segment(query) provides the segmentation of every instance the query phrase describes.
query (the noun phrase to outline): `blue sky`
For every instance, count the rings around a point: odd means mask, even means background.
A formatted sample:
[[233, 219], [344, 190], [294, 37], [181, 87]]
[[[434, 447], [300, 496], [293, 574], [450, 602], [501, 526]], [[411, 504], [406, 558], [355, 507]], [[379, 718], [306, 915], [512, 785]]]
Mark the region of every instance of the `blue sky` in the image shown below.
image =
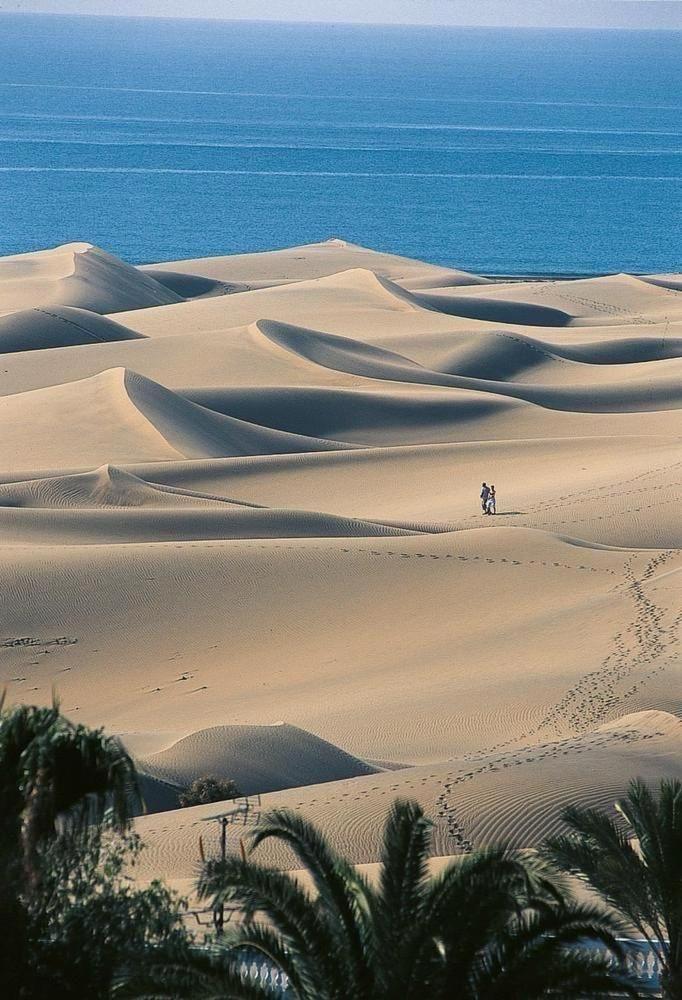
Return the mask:
[[237, 19], [377, 23], [530, 26], [585, 26], [589, 27], [682, 28], [682, 0], [0, 0], [0, 12], [98, 14]]

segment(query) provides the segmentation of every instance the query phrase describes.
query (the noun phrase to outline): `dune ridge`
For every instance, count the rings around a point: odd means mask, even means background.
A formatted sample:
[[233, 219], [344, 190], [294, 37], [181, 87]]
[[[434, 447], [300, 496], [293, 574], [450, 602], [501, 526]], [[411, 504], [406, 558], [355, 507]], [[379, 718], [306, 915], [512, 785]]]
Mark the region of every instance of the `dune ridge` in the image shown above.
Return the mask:
[[[502, 839], [529, 849], [559, 827], [566, 801], [608, 807], [632, 778], [682, 777], [682, 520], [682, 276], [666, 275], [496, 281], [334, 240], [284, 250], [132, 267], [85, 242], [0, 260], [0, 569], [3, 599], [0, 676], [10, 701], [49, 702], [56, 686], [66, 715], [120, 735], [139, 763], [151, 814], [136, 820], [146, 845], [138, 877], [192, 878], [201, 834], [207, 852], [218, 848], [216, 816], [235, 807], [228, 802], [178, 810], [178, 788], [208, 773], [235, 781], [255, 807], [292, 806], [317, 822], [354, 863], [374, 864], [385, 810], [396, 796], [417, 798], [434, 822], [434, 852], [443, 857]], [[481, 483], [497, 484], [497, 515], [483, 515]], [[291, 867], [287, 853], [270, 851], [269, 859]]]
[[310, 277], [319, 278], [353, 268], [367, 268], [382, 277], [388, 278], [406, 287], [424, 287], [453, 286], [460, 284], [487, 284], [489, 279], [454, 269], [441, 267], [392, 254], [377, 252], [339, 238], [334, 237], [322, 242], [277, 251], [178, 261], [142, 266], [141, 270], [154, 276], [172, 271], [175, 281], [181, 275], [194, 281], [198, 278], [226, 285], [228, 289], [245, 290], [288, 283]]
[[70, 243], [56, 248], [0, 258], [0, 314], [38, 306], [57, 305], [81, 308], [101, 313], [163, 305], [180, 301], [179, 297], [153, 278], [89, 243]]
[[238, 788], [244, 795], [249, 795], [378, 773], [379, 769], [300, 728], [283, 723], [266, 725], [215, 727], [189, 734], [161, 751], [138, 759], [139, 767], [145, 774], [182, 787], [205, 775], [234, 780]]
[[[551, 408], [581, 412], [618, 411], [641, 409], [677, 409], [682, 401], [681, 381], [682, 369], [674, 345], [665, 345], [666, 357], [646, 360], [665, 361], [674, 359], [675, 367], [647, 378], [639, 368], [618, 382], [565, 385], [560, 386], [538, 383], [526, 384], [432, 371], [404, 356], [332, 334], [326, 334], [261, 320], [257, 329], [275, 343], [318, 364], [368, 378], [412, 382], [497, 393]], [[505, 360], [516, 368], [533, 367], [539, 363], [536, 359], [538, 354], [558, 358], [562, 355], [547, 351], [527, 341], [514, 343], [511, 352], [507, 347]], [[499, 350], [497, 355], [487, 359], [489, 367], [501, 367]], [[535, 352], [536, 357], [524, 358], [524, 346], [526, 354]], [[635, 346], [641, 351], [643, 346], [635, 341]]]
[[0, 354], [84, 345], [90, 343], [104, 343], [143, 339], [142, 335], [92, 311], [68, 306], [48, 306], [21, 310], [0, 317]]
[[55, 455], [55, 441], [50, 439], [49, 431], [54, 422], [67, 425], [68, 432], [60, 437], [62, 450], [56, 452], [63, 465], [72, 465], [79, 455], [92, 462], [111, 460], [117, 462], [149, 459], [161, 461], [174, 458], [226, 457], [230, 455], [287, 453], [352, 448], [351, 444], [287, 433], [255, 425], [205, 408], [134, 372], [121, 368], [108, 370], [86, 379], [0, 398], [0, 418], [8, 429], [0, 446], [0, 462], [11, 466], [11, 456], [18, 455], [26, 462], [27, 449], [19, 449], [18, 439], [30, 439], [28, 455], [34, 465], [44, 465], [49, 454]]

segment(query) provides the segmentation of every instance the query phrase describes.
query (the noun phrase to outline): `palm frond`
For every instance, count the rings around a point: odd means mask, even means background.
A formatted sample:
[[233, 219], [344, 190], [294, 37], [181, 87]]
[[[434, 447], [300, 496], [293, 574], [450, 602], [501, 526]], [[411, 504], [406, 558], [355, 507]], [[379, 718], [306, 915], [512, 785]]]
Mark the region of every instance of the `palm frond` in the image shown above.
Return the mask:
[[58, 816], [64, 823], [76, 825], [102, 821], [106, 816], [117, 829], [125, 829], [141, 800], [134, 763], [117, 738], [106, 736], [103, 731], [74, 724], [60, 715], [58, 701], [50, 707], [16, 706], [0, 714], [0, 769], [2, 776], [0, 792], [21, 797], [24, 807], [32, 798], [39, 800], [41, 812], [33, 818], [40, 837], [52, 832]]
[[[573, 997], [613, 995], [615, 991], [630, 990], [630, 995], [637, 995], [624, 973], [623, 954], [615, 936], [622, 929], [619, 921], [603, 910], [591, 905], [571, 903], [535, 909], [531, 906], [506, 926], [479, 955], [472, 975], [473, 993], [476, 997], [518, 997], [531, 998], [558, 994]], [[603, 946], [598, 952], [594, 947], [597, 942]]]
[[195, 947], [178, 949], [170, 953], [163, 950], [153, 952], [146, 957], [144, 964], [129, 970], [121, 976], [113, 991], [114, 1000], [279, 1000], [279, 991], [260, 982], [254, 983], [242, 974], [239, 957], [226, 950], [211, 949]]
[[561, 867], [588, 881], [610, 905], [623, 913], [642, 935], [649, 938], [652, 928], [659, 938], [662, 934], [659, 918], [659, 910], [646, 867], [640, 855], [630, 842], [627, 832], [602, 813], [595, 810], [568, 809], [562, 816], [571, 833], [550, 838], [546, 842], [542, 852]]
[[423, 918], [423, 949], [419, 959], [420, 969], [433, 967], [430, 942], [436, 940], [442, 952], [441, 979], [449, 987], [470, 982], [482, 954], [513, 921], [519, 918], [529, 899], [529, 875], [523, 862], [504, 847], [486, 849], [450, 864], [430, 885]]
[[660, 938], [664, 929], [671, 941], [679, 931], [682, 917], [682, 784], [678, 781], [662, 780], [657, 799], [643, 781], [637, 780], [630, 784], [627, 797], [619, 806], [620, 812], [629, 824], [638, 843], [641, 862], [646, 871], [652, 909], [656, 908], [660, 917], [662, 926], [652, 925]]
[[302, 816], [290, 810], [282, 809], [272, 811], [263, 817], [252, 837], [252, 851], [268, 839], [274, 838], [288, 845], [300, 863], [310, 874], [318, 895], [317, 905], [326, 913], [328, 926], [335, 939], [336, 961], [345, 966], [349, 989], [354, 989], [359, 997], [365, 994], [371, 996], [372, 984], [368, 951], [372, 948], [370, 888], [355, 869], [332, 849], [320, 831]]
[[325, 915], [313, 902], [310, 897], [289, 875], [241, 858], [228, 857], [223, 860], [208, 860], [203, 867], [196, 887], [201, 899], [212, 899], [213, 905], [236, 904], [242, 907], [244, 920], [248, 926], [259, 913], [263, 915], [281, 939], [283, 949], [296, 959], [299, 980], [306, 983], [316, 983], [323, 997], [325, 981], [335, 981], [339, 974], [336, 936]]
[[416, 803], [397, 800], [391, 807], [385, 826], [381, 856], [380, 894], [383, 910], [391, 915], [390, 927], [386, 930], [391, 937], [399, 937], [405, 928], [419, 918], [424, 896], [428, 873], [427, 865], [431, 823], [424, 815], [423, 810]]
[[383, 993], [388, 998], [410, 998], [421, 995], [428, 982], [429, 963], [437, 960], [437, 944], [432, 940], [426, 947], [422, 925], [429, 881], [428, 870], [428, 858], [432, 825], [416, 802], [396, 800], [390, 810], [384, 828], [379, 889], [373, 901], [375, 909], [374, 922], [377, 952], [383, 957], [377, 964], [378, 976]]

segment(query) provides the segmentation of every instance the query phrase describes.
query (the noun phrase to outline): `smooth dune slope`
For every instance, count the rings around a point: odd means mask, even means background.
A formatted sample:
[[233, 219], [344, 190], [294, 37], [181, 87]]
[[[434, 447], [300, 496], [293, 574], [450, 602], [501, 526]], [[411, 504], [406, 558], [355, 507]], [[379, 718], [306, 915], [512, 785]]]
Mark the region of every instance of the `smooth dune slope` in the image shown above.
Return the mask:
[[98, 465], [110, 458], [113, 462], [178, 459], [251, 454], [269, 454], [343, 448], [352, 446], [256, 426], [204, 408], [136, 373], [121, 368], [108, 370], [90, 378], [6, 397], [0, 400], [0, 420], [5, 428], [0, 445], [0, 463], [6, 468], [44, 467], [55, 462], [69, 468], [84, 463]]
[[0, 316], [0, 354], [58, 348], [80, 345], [137, 340], [141, 339], [141, 335], [109, 319], [89, 310], [65, 306], [48, 306], [28, 309]]
[[297, 727], [282, 723], [268, 725], [215, 727], [193, 733], [178, 740], [169, 747], [148, 756], [137, 758], [139, 767], [147, 775], [184, 788], [197, 778], [208, 775], [233, 780], [241, 792], [247, 795], [338, 780], [376, 773], [379, 769], [346, 753], [339, 748]]
[[0, 258], [0, 313], [51, 305], [73, 306], [101, 313], [163, 305], [180, 301], [179, 297], [157, 281], [97, 247], [87, 243], [71, 243], [51, 249]]
[[679, 319], [682, 314], [682, 296], [672, 281], [666, 285], [661, 281], [643, 279], [625, 274], [578, 280], [500, 283], [481, 289], [463, 288], [427, 296], [430, 306], [457, 314], [474, 316], [483, 319], [498, 318], [505, 309], [510, 322], [513, 315], [520, 321], [533, 325], [609, 326], [624, 323], [648, 323]]
[[209, 281], [229, 292], [264, 287], [326, 276], [353, 268], [365, 268], [408, 287], [426, 287], [485, 284], [487, 279], [466, 272], [434, 265], [387, 253], [383, 253], [336, 238], [322, 242], [275, 251], [178, 261], [143, 266], [140, 270], [169, 283], [171, 287], [199, 289], [201, 285], [195, 279], [205, 280], [204, 292], [210, 291]]
[[509, 740], [526, 745], [531, 734], [562, 738], [630, 711], [654, 706], [677, 712], [680, 698], [678, 650], [680, 555], [675, 549], [616, 550], [543, 530], [499, 527], [368, 539], [350, 537], [141, 543], [122, 545], [3, 546], [0, 550], [5, 574], [4, 660], [12, 698], [37, 689], [44, 698], [58, 682], [65, 708], [78, 706], [78, 716], [120, 731], [166, 729], [185, 731], [227, 724], [258, 724], [278, 718], [319, 735], [362, 759], [419, 763], [486, 749]]
[[[682, 518], [682, 280], [679, 275], [613, 276], [575, 280], [494, 281], [329, 239], [296, 249], [131, 267], [86, 243], [0, 260], [0, 680], [11, 701], [49, 702], [56, 687], [67, 715], [119, 734], [139, 762], [152, 814], [137, 820], [147, 845], [138, 876], [163, 876], [183, 886], [195, 871], [200, 835], [208, 852], [218, 846], [216, 817], [245, 803], [178, 809], [178, 788], [208, 773], [236, 781], [249, 800], [251, 820], [269, 805], [291, 805], [319, 823], [353, 862], [373, 864], [385, 811], [396, 796], [417, 797], [435, 823], [435, 853], [446, 857], [501, 838], [530, 849], [556, 828], [566, 802], [608, 806], [632, 778], [682, 777]], [[484, 516], [479, 497], [482, 482], [496, 485], [497, 513]]]

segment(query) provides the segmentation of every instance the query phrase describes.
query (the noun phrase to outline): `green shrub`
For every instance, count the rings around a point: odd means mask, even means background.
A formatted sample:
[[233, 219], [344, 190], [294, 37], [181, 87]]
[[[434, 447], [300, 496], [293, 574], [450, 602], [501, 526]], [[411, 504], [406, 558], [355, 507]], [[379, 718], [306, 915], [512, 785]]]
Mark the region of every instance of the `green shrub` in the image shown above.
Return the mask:
[[238, 797], [242, 794], [233, 780], [223, 780], [210, 776], [205, 776], [195, 779], [179, 796], [179, 803], [181, 807], [187, 807], [233, 799]]

